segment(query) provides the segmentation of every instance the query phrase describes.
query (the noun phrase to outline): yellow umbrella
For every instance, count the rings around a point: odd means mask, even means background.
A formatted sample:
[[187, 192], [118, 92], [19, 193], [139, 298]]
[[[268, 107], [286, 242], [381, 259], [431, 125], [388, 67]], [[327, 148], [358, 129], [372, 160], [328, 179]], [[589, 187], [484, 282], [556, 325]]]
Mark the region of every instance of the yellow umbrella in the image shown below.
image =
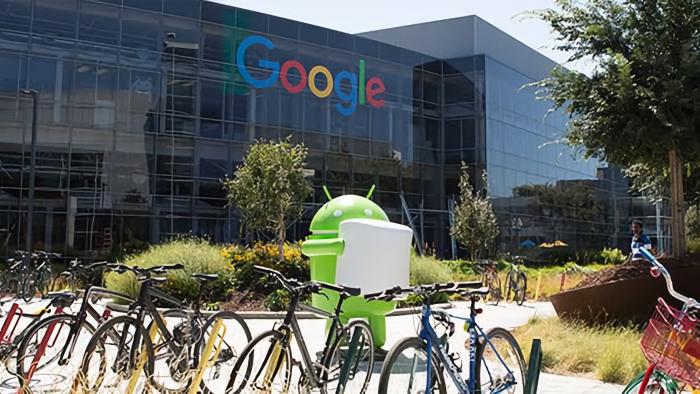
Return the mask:
[[544, 242], [539, 245], [540, 248], [553, 248], [555, 244], [549, 243]]
[[564, 242], [559, 240], [556, 240], [553, 245], [553, 246], [558, 247], [566, 247], [569, 245]]

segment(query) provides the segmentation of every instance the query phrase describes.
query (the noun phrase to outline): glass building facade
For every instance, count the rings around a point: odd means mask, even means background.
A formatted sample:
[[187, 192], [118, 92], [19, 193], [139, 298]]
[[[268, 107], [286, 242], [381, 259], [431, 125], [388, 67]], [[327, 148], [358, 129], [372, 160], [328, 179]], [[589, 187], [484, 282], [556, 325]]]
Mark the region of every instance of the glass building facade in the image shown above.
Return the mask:
[[[565, 129], [565, 119], [556, 113], [542, 121], [548, 106], [520, 87], [531, 80], [481, 53], [446, 60], [371, 39], [202, 0], [0, 0], [0, 257], [23, 247], [28, 204], [32, 101], [18, 93], [23, 89], [40, 90], [36, 152], [35, 196], [32, 235], [33, 247], [74, 255], [100, 255], [115, 249], [131, 249], [178, 234], [206, 235], [215, 241], [233, 242], [243, 237], [236, 208], [229, 206], [220, 182], [240, 164], [250, 143], [258, 139], [290, 138], [307, 146], [314, 190], [304, 217], [289, 228], [290, 238], [304, 237], [313, 211], [326, 201], [321, 187], [326, 185], [334, 196], [343, 193], [365, 194], [375, 184], [374, 198], [397, 223], [411, 218], [422, 241], [441, 255], [450, 255], [448, 205], [456, 193], [460, 162], [467, 163], [478, 188], [487, 188], [502, 222], [501, 249], [508, 248], [512, 239], [510, 222], [523, 221], [516, 237], [540, 240], [555, 236], [588, 248], [613, 242], [611, 236], [601, 236], [598, 226], [612, 233], [625, 230], [617, 226], [633, 213], [610, 206], [611, 194], [626, 195], [626, 189], [613, 183], [594, 163], [577, 160], [546, 144]], [[537, 185], [565, 189], [585, 187], [602, 206], [583, 216], [552, 219], [560, 210], [543, 209]], [[481, 184], [481, 172], [488, 171], [488, 185]]]

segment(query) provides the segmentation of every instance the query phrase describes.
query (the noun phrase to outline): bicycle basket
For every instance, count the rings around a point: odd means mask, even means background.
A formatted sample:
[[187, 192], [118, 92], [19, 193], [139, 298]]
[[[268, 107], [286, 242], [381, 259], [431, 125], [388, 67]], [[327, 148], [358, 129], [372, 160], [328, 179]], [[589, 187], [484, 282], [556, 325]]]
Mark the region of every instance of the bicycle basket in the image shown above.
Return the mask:
[[695, 319], [668, 305], [663, 299], [659, 298], [658, 303], [645, 329], [641, 342], [642, 351], [650, 364], [656, 365], [657, 369], [662, 371], [678, 380], [695, 387], [700, 386], [700, 322]]

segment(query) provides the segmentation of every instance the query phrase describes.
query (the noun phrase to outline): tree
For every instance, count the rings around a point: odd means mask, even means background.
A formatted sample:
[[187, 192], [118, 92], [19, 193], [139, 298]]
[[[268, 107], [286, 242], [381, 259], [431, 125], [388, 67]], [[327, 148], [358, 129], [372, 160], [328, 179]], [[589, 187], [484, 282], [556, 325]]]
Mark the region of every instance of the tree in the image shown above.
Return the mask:
[[476, 260], [481, 250], [487, 250], [491, 248], [499, 232], [497, 220], [490, 201], [481, 193], [475, 192], [469, 178], [468, 167], [465, 163], [462, 163], [461, 175], [459, 182], [459, 196], [453, 212], [454, 218], [450, 231], [455, 240], [470, 251], [470, 256], [472, 261]]
[[[586, 154], [626, 168], [642, 165], [655, 170], [650, 179], [660, 175], [670, 185], [671, 197], [673, 248], [677, 256], [685, 253], [683, 180], [700, 162], [700, 8], [697, 0], [557, 0], [558, 10], [545, 10], [534, 13], [550, 24], [561, 44], [557, 48], [570, 53], [570, 60], [592, 59], [595, 66], [590, 76], [558, 67], [550, 77], [537, 83], [540, 97], [552, 100], [555, 108], [564, 108], [571, 117], [567, 138], [571, 144], [583, 146]], [[644, 175], [635, 182], [644, 182]]]
[[688, 210], [686, 217], [686, 226], [687, 230], [688, 238], [692, 240], [696, 240], [700, 239], [700, 205], [692, 205]]
[[298, 219], [303, 212], [303, 203], [311, 193], [311, 189], [304, 177], [303, 168], [308, 149], [301, 145], [292, 144], [290, 138], [280, 141], [257, 141], [250, 148], [242, 164], [236, 169], [233, 179], [226, 178], [223, 182], [228, 192], [227, 196], [229, 203], [235, 205], [242, 213], [245, 226], [252, 230], [270, 231], [274, 233], [279, 247], [279, 258], [283, 259], [283, 247], [285, 240], [287, 222]]

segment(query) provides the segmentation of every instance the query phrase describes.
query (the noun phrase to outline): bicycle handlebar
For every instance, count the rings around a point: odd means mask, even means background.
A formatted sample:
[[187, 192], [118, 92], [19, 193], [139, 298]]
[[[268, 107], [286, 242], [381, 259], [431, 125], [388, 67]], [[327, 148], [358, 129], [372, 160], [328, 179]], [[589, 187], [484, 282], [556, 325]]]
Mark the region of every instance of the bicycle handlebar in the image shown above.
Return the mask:
[[124, 273], [127, 271], [129, 271], [140, 277], [148, 278], [153, 274], [164, 274], [168, 271], [173, 270], [183, 269], [185, 265], [181, 264], [163, 265], [155, 266], [147, 268], [143, 268], [136, 266], [130, 266], [122, 264], [116, 263], [106, 264], [107, 269], [119, 273]]
[[285, 288], [291, 292], [298, 292], [309, 291], [315, 293], [319, 293], [321, 289], [325, 289], [337, 292], [346, 296], [359, 296], [361, 293], [361, 289], [349, 287], [317, 281], [311, 281], [306, 283], [302, 283], [295, 279], [288, 278], [278, 271], [266, 267], [255, 265], [254, 270], [261, 273], [275, 277]]
[[382, 300], [386, 301], [391, 300], [403, 294], [408, 294], [431, 295], [435, 293], [443, 292], [455, 294], [464, 292], [465, 290], [474, 289], [480, 289], [482, 286], [482, 282], [478, 281], [471, 281], [467, 282], [456, 282], [438, 283], [430, 285], [421, 285], [405, 288], [398, 286], [379, 292], [364, 295], [365, 300]]
[[700, 309], [700, 303], [694, 299], [683, 295], [677, 292], [674, 288], [672, 279], [670, 274], [663, 264], [661, 264], [655, 256], [651, 252], [651, 251], [645, 248], [640, 248], [639, 251], [646, 260], [663, 275], [665, 280], [667, 289], [670, 295], [683, 303], [689, 308]]

